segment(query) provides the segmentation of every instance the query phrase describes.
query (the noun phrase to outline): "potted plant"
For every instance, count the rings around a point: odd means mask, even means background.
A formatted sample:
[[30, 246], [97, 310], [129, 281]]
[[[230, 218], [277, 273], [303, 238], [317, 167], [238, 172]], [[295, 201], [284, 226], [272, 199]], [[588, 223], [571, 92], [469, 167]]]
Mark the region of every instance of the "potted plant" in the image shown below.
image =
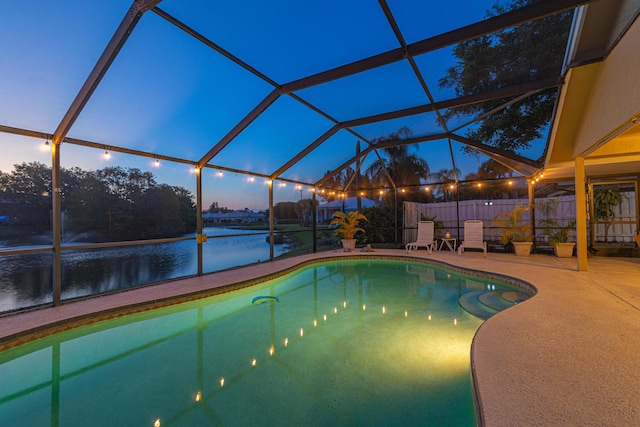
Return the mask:
[[570, 233], [575, 231], [576, 225], [575, 219], [565, 220], [566, 224], [562, 225], [560, 220], [557, 219], [557, 211], [561, 200], [557, 198], [552, 198], [540, 205], [540, 211], [544, 214], [544, 219], [540, 222], [544, 227], [543, 233], [547, 236], [547, 240], [554, 248], [554, 252], [557, 257], [571, 257], [575, 246], [575, 242], [569, 242]]
[[330, 223], [330, 227], [336, 225], [338, 226], [334, 231], [338, 236], [342, 238], [341, 242], [345, 251], [350, 251], [354, 249], [356, 241], [355, 236], [358, 232], [364, 232], [366, 231], [358, 226], [358, 221], [367, 221], [366, 216], [358, 211], [350, 212], [347, 214], [339, 211], [333, 213], [333, 218]]
[[594, 217], [597, 222], [604, 223], [605, 233], [605, 243], [608, 243], [608, 233], [615, 215], [615, 209], [622, 201], [624, 196], [621, 193], [617, 187], [606, 185], [599, 185], [593, 192], [594, 213]]
[[500, 243], [506, 248], [510, 245], [512, 245], [517, 256], [527, 256], [531, 253], [532, 239], [532, 227], [523, 222], [523, 217], [530, 207], [519, 204], [511, 211], [500, 212], [494, 216], [492, 223], [493, 230], [492, 235], [498, 234]]

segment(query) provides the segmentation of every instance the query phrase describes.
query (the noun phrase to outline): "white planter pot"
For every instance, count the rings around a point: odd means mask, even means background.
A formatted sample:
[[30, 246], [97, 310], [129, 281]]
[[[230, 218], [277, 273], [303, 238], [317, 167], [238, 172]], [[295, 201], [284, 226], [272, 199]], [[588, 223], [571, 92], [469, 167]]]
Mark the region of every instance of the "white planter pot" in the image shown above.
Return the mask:
[[532, 242], [512, 242], [512, 243], [514, 247], [514, 251], [516, 256], [529, 256], [531, 252], [531, 250]]
[[567, 258], [568, 257], [572, 257], [575, 244], [574, 242], [565, 242], [563, 243], [556, 243], [554, 246], [554, 251], [556, 256], [559, 257]]
[[351, 251], [355, 249], [356, 239], [341, 239], [342, 245], [344, 249], [344, 251]]

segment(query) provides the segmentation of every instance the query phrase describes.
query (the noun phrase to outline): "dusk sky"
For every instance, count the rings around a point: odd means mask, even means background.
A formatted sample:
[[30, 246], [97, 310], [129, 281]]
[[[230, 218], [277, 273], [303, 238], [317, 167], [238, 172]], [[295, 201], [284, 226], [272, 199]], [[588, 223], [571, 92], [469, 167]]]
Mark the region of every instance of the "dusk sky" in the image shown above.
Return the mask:
[[[67, 135], [108, 146], [122, 147], [193, 161], [197, 161], [270, 92], [274, 87], [227, 59], [152, 12], [146, 12]], [[400, 47], [377, 0], [333, 1], [229, 1], [225, 2], [166, 0], [158, 6], [279, 84], [284, 83]], [[90, 1], [82, 0], [43, 1], [3, 0], [0, 4], [0, 124], [52, 134], [130, 6], [131, 0]], [[260, 174], [270, 174], [333, 126], [333, 122], [289, 96], [282, 96], [209, 163]], [[339, 121], [343, 121], [429, 103], [407, 61], [403, 61], [299, 91], [295, 94]], [[483, 19], [494, 0], [442, 2], [388, 0], [388, 4], [408, 44]], [[153, 160], [113, 152], [109, 161], [102, 158], [103, 151], [63, 143], [61, 148], [62, 166], [95, 169], [115, 165], [152, 170], [160, 182], [186, 187], [195, 193], [195, 179], [188, 165], [163, 162], [155, 169]], [[213, 200], [231, 208], [266, 209], [269, 198], [264, 180], [243, 175], [206, 170], [203, 181], [205, 209]], [[355, 154], [356, 137], [343, 129], [282, 176], [311, 184]], [[0, 133], [0, 145], [3, 149], [0, 170], [8, 173], [15, 163], [39, 161], [50, 165], [50, 154], [41, 151], [42, 140]], [[407, 126], [418, 136], [442, 132], [434, 114], [425, 114], [353, 128], [369, 140]], [[436, 101], [455, 98], [453, 91], [438, 88], [438, 81], [453, 61], [448, 47], [415, 58]], [[423, 143], [416, 152], [426, 159], [433, 171], [452, 168], [447, 140]], [[459, 152], [461, 145], [454, 143], [454, 156], [463, 176], [476, 170], [485, 157], [474, 158]], [[274, 189], [276, 200], [298, 200], [301, 194], [291, 183]], [[368, 166], [376, 157], [370, 154], [363, 167]], [[530, 158], [542, 154], [533, 149]]]

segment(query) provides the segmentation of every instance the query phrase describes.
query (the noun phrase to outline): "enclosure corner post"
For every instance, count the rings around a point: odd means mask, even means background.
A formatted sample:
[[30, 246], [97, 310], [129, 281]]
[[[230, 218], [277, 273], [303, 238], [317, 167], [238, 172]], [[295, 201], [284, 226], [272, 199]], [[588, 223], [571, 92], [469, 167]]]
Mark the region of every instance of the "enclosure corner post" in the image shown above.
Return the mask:
[[270, 256], [269, 260], [272, 261], [274, 260], [274, 215], [273, 192], [273, 183], [271, 182], [268, 187], [269, 187], [269, 236], [270, 252]]
[[533, 181], [528, 181], [528, 200], [530, 215], [530, 223], [532, 235], [533, 246], [533, 250], [535, 251], [536, 243], [536, 230], [535, 207], [535, 189]]
[[202, 236], [203, 230], [202, 205], [202, 168], [197, 168], [196, 179], [196, 216], [197, 236], [196, 240], [197, 246], [197, 275], [203, 275], [203, 251], [202, 245], [204, 240]]
[[576, 224], [577, 258], [577, 271], [588, 271], [587, 254], [587, 203], [585, 185], [585, 178], [584, 157], [575, 157], [575, 185], [576, 207]]
[[51, 214], [52, 237], [53, 253], [53, 275], [52, 279], [53, 291], [53, 304], [57, 307], [61, 302], [61, 247], [62, 236], [61, 232], [62, 228], [61, 191], [60, 162], [60, 143], [52, 143], [52, 191]]
[[313, 247], [312, 252], [315, 253], [317, 252], [317, 223], [316, 200], [316, 193], [314, 190], [312, 193], [312, 227]]

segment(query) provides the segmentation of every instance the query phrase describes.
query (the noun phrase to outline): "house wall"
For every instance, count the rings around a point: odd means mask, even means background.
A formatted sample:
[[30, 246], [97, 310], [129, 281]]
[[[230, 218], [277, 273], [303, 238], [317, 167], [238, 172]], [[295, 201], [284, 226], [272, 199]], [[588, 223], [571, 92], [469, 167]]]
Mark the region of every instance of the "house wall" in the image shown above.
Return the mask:
[[614, 49], [599, 67], [593, 80], [591, 92], [583, 114], [574, 147], [573, 156], [578, 156], [583, 153], [631, 119], [640, 113], [640, 79], [637, 74], [640, 69], [640, 48], [638, 42], [640, 38], [640, 20], [636, 20]]

